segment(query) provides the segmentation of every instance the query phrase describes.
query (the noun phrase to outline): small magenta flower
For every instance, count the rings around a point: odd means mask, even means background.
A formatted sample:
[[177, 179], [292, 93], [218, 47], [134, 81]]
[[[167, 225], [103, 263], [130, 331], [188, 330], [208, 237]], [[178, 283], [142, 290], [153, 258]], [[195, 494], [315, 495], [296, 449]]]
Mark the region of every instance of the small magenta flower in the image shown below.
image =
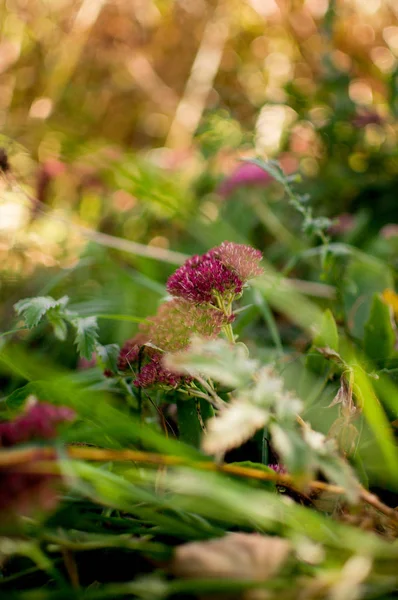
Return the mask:
[[261, 275], [264, 273], [264, 269], [259, 265], [263, 257], [261, 252], [249, 246], [225, 241], [219, 246], [211, 250], [210, 254], [216, 258], [226, 267], [233, 270], [241, 281], [244, 283], [253, 278]]
[[208, 253], [202, 256], [195, 256], [190, 259], [169, 278], [167, 285], [168, 292], [175, 297], [179, 297], [194, 303], [214, 303], [216, 296], [238, 295], [242, 292], [243, 284], [236, 273], [229, 269], [219, 260], [214, 256]]
[[274, 464], [269, 464], [268, 467], [274, 471], [279, 474], [287, 474], [287, 470], [286, 469], [282, 464], [276, 463]]

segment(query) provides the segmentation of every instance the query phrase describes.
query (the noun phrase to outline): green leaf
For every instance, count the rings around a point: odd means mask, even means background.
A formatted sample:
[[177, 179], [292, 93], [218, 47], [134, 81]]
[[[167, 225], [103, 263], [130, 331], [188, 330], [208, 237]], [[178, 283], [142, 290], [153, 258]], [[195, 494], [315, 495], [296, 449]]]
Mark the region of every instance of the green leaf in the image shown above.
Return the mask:
[[323, 314], [319, 329], [315, 335], [313, 341], [313, 343], [306, 358], [306, 366], [312, 371], [321, 374], [326, 374], [326, 370], [330, 370], [331, 364], [327, 359], [319, 355], [316, 348], [329, 348], [337, 353], [339, 348], [339, 342], [337, 326], [333, 315], [329, 308]]
[[28, 298], [21, 300], [14, 305], [14, 308], [19, 316], [23, 317], [28, 327], [32, 328], [36, 326], [46, 314], [49, 310], [58, 307], [65, 307], [70, 299], [66, 296], [62, 297], [61, 299], [57, 300], [49, 296], [38, 297]]
[[364, 348], [367, 355], [374, 360], [380, 360], [388, 358], [394, 350], [395, 342], [396, 337], [390, 313], [390, 309], [384, 302], [379, 294], [375, 294], [373, 300], [369, 317], [365, 324], [364, 341]]
[[72, 321], [73, 326], [76, 328], [76, 335], [75, 340], [80, 356], [89, 359], [91, 358], [92, 354], [96, 348], [98, 339], [98, 326], [96, 317], [87, 317], [85, 318], [79, 318]]
[[329, 308], [323, 314], [323, 315], [319, 332], [315, 335], [313, 343], [315, 347], [328, 347], [338, 352], [339, 348], [339, 344], [338, 333], [336, 323], [333, 315]]
[[375, 293], [381, 293], [387, 288], [394, 288], [394, 283], [391, 270], [386, 264], [381, 261], [361, 256], [360, 258], [356, 257], [351, 260], [346, 268], [344, 276], [341, 281], [339, 293], [341, 294], [343, 300], [347, 326], [354, 337], [363, 340], [365, 324], [369, 318], [373, 297]]

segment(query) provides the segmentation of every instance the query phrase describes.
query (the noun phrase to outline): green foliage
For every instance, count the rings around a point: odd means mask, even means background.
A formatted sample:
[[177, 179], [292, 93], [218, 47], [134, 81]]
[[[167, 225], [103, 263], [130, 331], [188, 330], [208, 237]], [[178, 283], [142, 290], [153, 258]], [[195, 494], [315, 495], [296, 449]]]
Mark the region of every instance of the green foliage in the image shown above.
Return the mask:
[[76, 313], [66, 309], [69, 299], [66, 295], [58, 300], [48, 297], [27, 298], [16, 303], [14, 307], [18, 315], [23, 317], [28, 328], [32, 328], [38, 325], [45, 316], [53, 328], [55, 336], [62, 341], [66, 340], [67, 332], [67, 324], [71, 325], [75, 330], [75, 342], [80, 356], [87, 359], [91, 359], [93, 352], [97, 349], [98, 335], [98, 329], [97, 318], [93, 316], [79, 318]]
[[[0, 421], [26, 420], [34, 401], [72, 409], [77, 417], [50, 440], [33, 438], [9, 447], [5, 445], [7, 426], [0, 422], [0, 597], [22, 600], [82, 600], [206, 598], [316, 598], [389, 600], [397, 593], [398, 418], [397, 297], [398, 240], [396, 226], [398, 78], [394, 62], [393, 10], [385, 6], [344, 7], [330, 0], [324, 17], [310, 1], [271, 13], [270, 29], [253, 3], [214, 12], [210, 2], [191, 9], [164, 2], [143, 3], [137, 14], [121, 2], [114, 11], [104, 2], [92, 11], [65, 0], [60, 9], [48, 3], [24, 3], [26, 10], [0, 16], [6, 46], [19, 49], [7, 66], [4, 84], [5, 132], [0, 144], [9, 150], [11, 172], [1, 173]], [[253, 280], [233, 305], [220, 301], [215, 310], [233, 310], [234, 319], [214, 340], [194, 338], [181, 352], [158, 354], [149, 338], [135, 360], [120, 369], [120, 347], [145, 328], [166, 297], [165, 284], [175, 265], [226, 240], [250, 245], [263, 251], [265, 275]], [[208, 84], [200, 59], [214, 31], [221, 32], [230, 25], [234, 33], [220, 47], [220, 68]], [[155, 357], [185, 384], [136, 386], [137, 372]], [[263, 576], [272, 560], [256, 544], [265, 538], [289, 544], [289, 558], [268, 577]], [[194, 579], [184, 578], [177, 565], [178, 553], [193, 550], [200, 551]], [[246, 160], [268, 173], [266, 178], [227, 185]], [[43, 477], [57, 486], [58, 501], [45, 486], [29, 490], [27, 484]], [[228, 543], [234, 534], [248, 536], [246, 550]], [[208, 550], [208, 540], [226, 543], [226, 555]], [[206, 577], [205, 563], [210, 561], [218, 577]], [[165, 323], [166, 334], [178, 331], [179, 323]], [[10, 512], [2, 512], [7, 493], [12, 499]], [[57, 33], [58, 45], [47, 31], [48, 22]], [[136, 53], [137, 26], [144, 42]], [[309, 22], [312, 35], [301, 36]]]
[[96, 317], [87, 317], [74, 320], [71, 322], [75, 326], [76, 332], [75, 343], [81, 356], [85, 358], [90, 359], [96, 347], [98, 339], [98, 326]]
[[374, 295], [369, 318], [365, 324], [364, 329], [364, 349], [367, 355], [378, 362], [385, 361], [393, 353], [396, 340], [396, 333], [393, 327], [390, 309], [378, 294]]

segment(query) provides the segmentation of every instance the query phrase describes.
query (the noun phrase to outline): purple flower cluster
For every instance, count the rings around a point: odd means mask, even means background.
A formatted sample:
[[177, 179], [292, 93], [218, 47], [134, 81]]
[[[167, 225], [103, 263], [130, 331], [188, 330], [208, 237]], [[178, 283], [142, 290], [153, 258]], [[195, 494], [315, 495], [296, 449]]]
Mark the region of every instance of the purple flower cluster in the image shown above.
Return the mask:
[[186, 383], [189, 378], [178, 375], [164, 368], [161, 363], [162, 355], [159, 353], [151, 357], [150, 361], [142, 368], [134, 382], [135, 387], [147, 388], [156, 385], [163, 385], [169, 387], [175, 388], [184, 383]]
[[190, 381], [189, 377], [176, 375], [163, 367], [162, 362], [163, 352], [170, 352], [184, 349], [189, 343], [192, 335], [196, 334], [209, 338], [217, 336], [220, 332], [223, 326], [231, 321], [232, 317], [227, 317], [220, 311], [208, 304], [196, 305], [182, 299], [175, 299], [161, 305], [156, 315], [149, 319], [147, 324], [141, 326], [141, 331], [133, 338], [125, 343], [119, 352], [118, 371], [138, 371], [138, 359], [140, 351], [143, 347], [142, 358], [142, 365], [134, 381], [134, 386], [145, 388], [161, 385], [174, 388]]
[[242, 292], [243, 283], [236, 274], [215, 257], [209, 254], [201, 256], [196, 256], [190, 259], [169, 278], [167, 285], [167, 289], [170, 294], [176, 297], [180, 297], [194, 303], [213, 303], [215, 295], [225, 296], [230, 295], [235, 296]]
[[[118, 371], [136, 371], [134, 386], [145, 388], [157, 385], [175, 388], [189, 382], [190, 378], [177, 375], [167, 370], [162, 363], [163, 353], [180, 351], [188, 346], [193, 335], [198, 335], [209, 339], [217, 337], [223, 328], [230, 324], [234, 319], [231, 309], [231, 302], [241, 294], [244, 284], [251, 278], [262, 274], [263, 270], [259, 265], [262, 258], [262, 253], [248, 246], [226, 242], [202, 255], [196, 255], [187, 260], [168, 280], [167, 289], [174, 298], [160, 306], [156, 314], [140, 327], [140, 332], [133, 338], [125, 343], [120, 352], [118, 360]], [[137, 364], [143, 346], [141, 365]]]
[[[58, 495], [55, 483], [59, 483], [59, 477], [49, 474], [26, 472], [22, 469], [18, 470], [18, 466], [0, 468], [0, 513], [12, 516], [22, 514], [29, 515], [37, 509], [49, 510], [55, 507], [58, 501]], [[61, 406], [54, 406], [48, 403], [35, 402], [32, 406], [30, 403], [24, 413], [11, 421], [0, 423], [0, 447], [13, 447], [19, 444], [39, 440], [46, 440], [54, 438], [57, 434], [56, 426], [64, 422], [69, 422], [75, 418], [75, 413], [67, 407]], [[32, 459], [29, 463], [22, 465], [25, 469], [35, 465], [36, 460]]]
[[241, 294], [245, 282], [254, 277], [261, 275], [264, 270], [258, 265], [262, 258], [261, 252], [249, 246], [224, 241], [220, 246], [214, 248], [202, 256], [197, 255], [187, 260], [168, 280], [167, 289], [172, 296], [183, 298], [190, 302], [199, 304], [204, 303], [217, 304], [216, 300], [217, 296], [230, 300]]

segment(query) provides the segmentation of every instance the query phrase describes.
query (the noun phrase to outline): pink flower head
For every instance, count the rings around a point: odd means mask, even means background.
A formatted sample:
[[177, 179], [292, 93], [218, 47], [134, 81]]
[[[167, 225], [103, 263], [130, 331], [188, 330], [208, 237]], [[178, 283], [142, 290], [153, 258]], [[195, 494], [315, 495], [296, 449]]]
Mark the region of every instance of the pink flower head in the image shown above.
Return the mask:
[[169, 278], [167, 285], [167, 289], [170, 294], [174, 296], [183, 298], [191, 302], [198, 303], [210, 303], [214, 301], [215, 295], [237, 295], [241, 293], [243, 285], [237, 274], [230, 270], [219, 260], [215, 256], [208, 253], [202, 256], [195, 256], [190, 259]]
[[37, 402], [29, 407], [26, 412], [12, 421], [0, 423], [0, 446], [7, 447], [37, 439], [44, 440], [56, 437], [56, 426], [66, 421], [72, 421], [76, 416], [73, 410], [64, 406], [55, 406], [51, 404], [42, 402]]
[[227, 197], [231, 195], [235, 190], [245, 186], [253, 186], [264, 187], [270, 184], [273, 179], [271, 175], [256, 164], [247, 162], [243, 162], [223, 181], [219, 188], [220, 195]]
[[211, 255], [218, 259], [225, 267], [233, 270], [241, 281], [245, 282], [254, 277], [262, 275], [265, 272], [259, 264], [263, 257], [261, 252], [249, 246], [225, 241], [220, 246], [216, 247], [210, 251]]
[[184, 299], [175, 299], [161, 305], [156, 315], [149, 319], [149, 325], [145, 325], [145, 334], [151, 343], [162, 350], [172, 352], [183, 349], [189, 345], [191, 337], [196, 334], [208, 338], [216, 337], [221, 331], [223, 326], [232, 321], [233, 317], [227, 317], [220, 311], [208, 304], [193, 304]]

